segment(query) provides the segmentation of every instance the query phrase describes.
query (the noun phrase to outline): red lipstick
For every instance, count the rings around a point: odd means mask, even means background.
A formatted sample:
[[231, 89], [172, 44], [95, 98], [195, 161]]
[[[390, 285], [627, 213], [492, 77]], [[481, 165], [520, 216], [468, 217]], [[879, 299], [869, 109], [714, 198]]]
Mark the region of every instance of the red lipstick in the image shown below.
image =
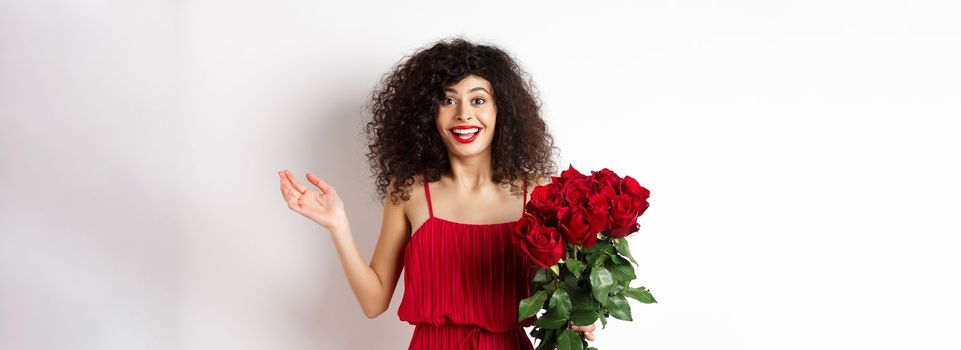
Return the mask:
[[[454, 139], [459, 142], [463, 144], [467, 144], [473, 142], [477, 137], [477, 136], [483, 128], [478, 126], [468, 125], [460, 125], [452, 128], [448, 130], [451, 134]], [[468, 132], [472, 130], [476, 130], [477, 131]]]

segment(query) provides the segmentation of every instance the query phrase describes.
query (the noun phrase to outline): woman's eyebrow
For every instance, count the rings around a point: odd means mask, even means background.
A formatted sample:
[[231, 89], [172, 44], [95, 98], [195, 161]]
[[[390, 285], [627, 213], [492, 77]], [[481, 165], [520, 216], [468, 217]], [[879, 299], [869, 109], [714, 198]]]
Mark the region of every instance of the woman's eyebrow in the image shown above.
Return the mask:
[[[482, 90], [486, 92], [490, 95], [491, 94], [488, 90], [483, 87], [477, 86], [479, 87], [475, 87], [469, 90], [468, 93], [473, 92], [478, 90]], [[445, 88], [444, 91], [456, 93], [458, 92], [455, 89], [451, 88]]]

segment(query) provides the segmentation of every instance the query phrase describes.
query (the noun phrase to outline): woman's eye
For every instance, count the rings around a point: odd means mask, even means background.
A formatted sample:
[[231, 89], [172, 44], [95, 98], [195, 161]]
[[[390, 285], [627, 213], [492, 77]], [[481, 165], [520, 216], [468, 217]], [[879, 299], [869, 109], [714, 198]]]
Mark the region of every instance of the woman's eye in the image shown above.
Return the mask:
[[[452, 104], [456, 103], [456, 100], [452, 98], [448, 97], [443, 100], [442, 103], [446, 105]], [[486, 103], [486, 99], [484, 98], [479, 98], [474, 98], [473, 102], [480, 104]], [[476, 102], [479, 101], [481, 102]]]

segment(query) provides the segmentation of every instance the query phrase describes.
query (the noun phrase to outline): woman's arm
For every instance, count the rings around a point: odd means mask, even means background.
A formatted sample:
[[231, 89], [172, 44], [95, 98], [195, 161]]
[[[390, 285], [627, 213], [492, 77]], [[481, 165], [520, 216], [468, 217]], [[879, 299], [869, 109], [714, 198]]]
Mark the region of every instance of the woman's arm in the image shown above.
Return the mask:
[[389, 195], [385, 197], [383, 219], [380, 235], [369, 266], [361, 257], [356, 248], [349, 226], [345, 228], [338, 228], [331, 231], [331, 237], [338, 252], [347, 279], [365, 315], [369, 318], [374, 318], [385, 312], [389, 305], [393, 295], [403, 267], [403, 251], [409, 238], [409, 228], [403, 206], [403, 202], [396, 205], [392, 204]]
[[349, 284], [364, 314], [369, 318], [374, 318], [386, 311], [390, 303], [403, 266], [403, 250], [409, 237], [409, 227], [404, 210], [405, 201], [395, 205], [391, 203], [389, 195], [384, 199], [384, 214], [380, 236], [370, 264], [363, 259], [355, 244], [349, 222], [340, 199], [335, 190], [322, 180], [308, 173], [307, 179], [321, 191], [317, 191], [300, 184], [288, 171], [281, 175], [281, 187], [289, 206], [296, 211], [327, 228], [339, 256], [342, 267]]

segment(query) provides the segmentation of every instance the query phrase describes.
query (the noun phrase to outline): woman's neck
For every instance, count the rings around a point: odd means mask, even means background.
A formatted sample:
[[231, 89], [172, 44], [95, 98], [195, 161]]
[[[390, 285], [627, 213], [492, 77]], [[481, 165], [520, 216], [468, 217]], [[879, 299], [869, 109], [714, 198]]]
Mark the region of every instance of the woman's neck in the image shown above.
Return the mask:
[[475, 156], [469, 157], [456, 157], [449, 154], [451, 169], [451, 176], [452, 184], [457, 191], [467, 193], [476, 192], [483, 188], [491, 183], [492, 169], [491, 152], [485, 152]]

